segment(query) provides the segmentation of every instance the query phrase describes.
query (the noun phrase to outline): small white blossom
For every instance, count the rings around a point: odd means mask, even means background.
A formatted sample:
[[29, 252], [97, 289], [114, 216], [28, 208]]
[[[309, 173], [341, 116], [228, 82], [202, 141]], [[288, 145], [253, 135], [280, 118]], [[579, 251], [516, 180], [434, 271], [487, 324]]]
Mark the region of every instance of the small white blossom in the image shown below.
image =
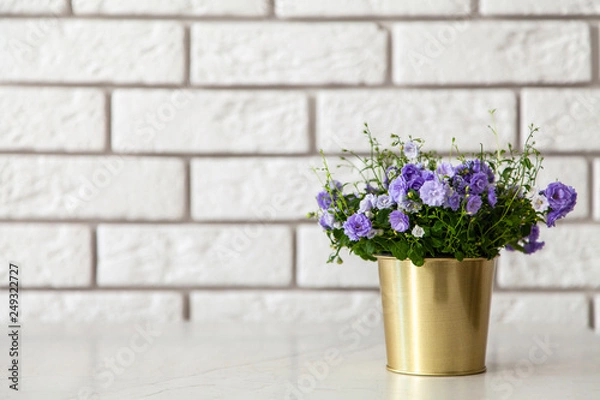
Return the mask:
[[543, 212], [547, 210], [549, 206], [549, 204], [547, 198], [542, 194], [536, 194], [532, 199], [532, 204], [535, 211], [539, 212]]
[[411, 232], [414, 237], [420, 238], [424, 236], [425, 232], [423, 228], [418, 225], [415, 225]]
[[417, 158], [419, 154], [419, 149], [417, 144], [413, 142], [407, 142], [404, 146], [403, 150], [405, 155], [408, 159], [413, 160]]
[[359, 204], [359, 208], [358, 212], [361, 213], [365, 213], [372, 209], [371, 208], [375, 206], [377, 199], [375, 195], [369, 193], [361, 200]]

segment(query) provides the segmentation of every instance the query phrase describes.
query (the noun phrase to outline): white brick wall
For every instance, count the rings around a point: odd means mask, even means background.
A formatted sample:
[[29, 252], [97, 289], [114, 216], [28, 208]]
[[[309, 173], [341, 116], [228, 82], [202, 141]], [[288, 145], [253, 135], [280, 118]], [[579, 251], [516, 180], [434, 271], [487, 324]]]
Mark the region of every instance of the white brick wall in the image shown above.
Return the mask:
[[375, 24], [369, 23], [291, 23], [287, 24], [279, 23], [262, 24], [256, 23], [215, 23], [211, 24], [196, 24], [192, 26], [191, 65], [191, 81], [196, 84], [230, 85], [237, 84], [360, 84], [378, 84], [384, 81], [387, 63], [385, 54], [387, 38], [386, 32]]
[[246, 91], [121, 90], [114, 91], [112, 104], [113, 124], [112, 146], [116, 151], [155, 152], [218, 153], [302, 153], [308, 151], [308, 102], [305, 94], [292, 92]]
[[600, 275], [595, 268], [600, 238], [600, 136], [599, 5], [598, 1], [519, 0], [495, 1], [239, 0], [0, 0], [0, 275], [5, 290], [7, 261], [20, 262], [28, 321], [220, 320], [347, 321], [369, 312], [379, 302], [377, 267], [346, 254], [344, 265], [326, 264], [329, 243], [318, 227], [303, 218], [314, 207], [318, 181], [310, 166], [321, 164], [318, 149], [337, 154], [342, 147], [366, 151], [361, 132], [365, 121], [385, 143], [390, 132], [427, 138], [430, 148], [447, 153], [453, 136], [464, 151], [495, 147], [488, 110], [495, 107], [500, 141], [522, 146], [530, 122], [542, 127], [536, 139], [547, 160], [539, 182], [540, 188], [557, 178], [574, 186], [580, 195], [573, 215], [542, 235], [547, 248], [531, 257], [506, 253], [499, 261], [492, 319], [499, 322], [541, 321], [600, 327]]
[[183, 302], [181, 296], [172, 292], [155, 293], [147, 292], [130, 293], [126, 292], [104, 292], [100, 293], [79, 291], [71, 291], [62, 293], [55, 291], [36, 291], [27, 293], [26, 302], [23, 308], [23, 322], [39, 321], [51, 323], [65, 321], [75, 323], [86, 322], [126, 322], [137, 321], [170, 322], [181, 321], [183, 317]]
[[479, 22], [455, 21], [449, 22], [407, 23], [394, 25], [394, 79], [395, 83], [429, 84], [433, 83], [442, 84], [561, 83], [589, 82], [591, 78], [591, 58], [590, 27], [582, 22], [540, 22], [502, 21]]
[[[594, 89], [527, 89], [523, 91], [522, 104], [522, 132], [528, 132], [527, 126], [532, 123], [543, 128], [542, 132], [536, 136], [536, 141], [540, 150], [563, 152], [583, 151], [587, 152], [600, 150], [600, 90]], [[522, 139], [526, 140], [526, 135], [522, 135]], [[578, 132], [574, 138], [573, 132]]]
[[5, 14], [60, 14], [66, 12], [68, 1], [66, 0], [2, 0], [0, 3], [0, 13]]
[[[0, 224], [0, 253], [4, 260], [15, 263], [19, 268], [21, 285], [26, 288], [33, 287], [82, 287], [89, 286], [91, 282], [92, 246], [91, 230], [86, 226], [77, 224], [72, 225], [58, 224], [14, 224]], [[3, 265], [0, 274], [1, 282], [8, 282], [8, 265]]]
[[117, 218], [151, 220], [182, 218], [184, 211], [184, 170], [182, 161], [168, 158], [137, 158], [114, 156], [93, 157], [23, 156], [0, 156], [0, 171], [2, 171], [2, 185], [0, 185], [0, 218], [17, 218], [66, 219], [74, 217], [112, 219]]
[[415, 0], [393, 1], [347, 0], [331, 0], [327, 1], [315, 0], [276, 0], [276, 14], [283, 17], [322, 16], [330, 16], [334, 17], [345, 16], [395, 16], [418, 15], [457, 15], [469, 13], [471, 6], [469, 0], [458, 0], [454, 1], [434, 0], [425, 1]]
[[73, 10], [75, 14], [96, 14], [119, 15], [180, 15], [203, 16], [220, 16], [225, 15], [248, 16], [263, 16], [267, 14], [269, 9], [269, 4], [268, 0], [196, 0], [192, 1], [186, 0], [171, 0], [167, 1], [157, 0], [147, 0], [143, 1], [135, 0], [72, 0]]
[[600, 271], [597, 267], [596, 260], [600, 255], [600, 247], [597, 242], [600, 237], [600, 226], [589, 224], [576, 225], [572, 224], [565, 224], [549, 229], [541, 227], [540, 240], [545, 241], [545, 249], [527, 257], [515, 253], [505, 252], [500, 258], [500, 265], [498, 273], [498, 282], [501, 287], [514, 288], [589, 288], [596, 289], [600, 288]]
[[567, 1], [553, 0], [505, 0], [501, 1], [491, 0], [481, 0], [480, 11], [485, 15], [596, 15], [600, 13], [600, 4], [595, 0], [571, 0]]
[[339, 152], [343, 148], [365, 151], [370, 150], [363, 134], [364, 122], [368, 122], [371, 132], [384, 143], [389, 142], [389, 132], [423, 137], [434, 150], [445, 152], [450, 151], [452, 137], [456, 137], [460, 149], [478, 151], [480, 142], [488, 148], [495, 148], [495, 136], [485, 127], [491, 122], [488, 109], [498, 108], [497, 127], [502, 142], [515, 144], [516, 108], [515, 94], [507, 90], [482, 91], [452, 90], [413, 90], [375, 91], [371, 90], [351, 91], [322, 91], [317, 97], [317, 147], [330, 152]]
[[0, 20], [0, 57], [3, 61], [0, 65], [0, 81], [34, 82], [45, 81], [51, 82], [134, 83], [182, 83], [184, 71], [183, 27], [175, 23], [161, 21], [61, 20], [55, 18], [34, 20]]
[[251, 285], [284, 286], [291, 282], [292, 248], [291, 230], [286, 227], [248, 225], [234, 226], [171, 226], [101, 225], [98, 229], [98, 283], [102, 286], [169, 286], [234, 285], [253, 286]]
[[105, 112], [105, 95], [101, 90], [93, 89], [78, 89], [15, 87], [0, 88], [0, 108], [3, 114], [11, 118], [0, 118], [0, 148], [8, 150], [71, 151], [102, 151], [105, 146], [106, 117]]

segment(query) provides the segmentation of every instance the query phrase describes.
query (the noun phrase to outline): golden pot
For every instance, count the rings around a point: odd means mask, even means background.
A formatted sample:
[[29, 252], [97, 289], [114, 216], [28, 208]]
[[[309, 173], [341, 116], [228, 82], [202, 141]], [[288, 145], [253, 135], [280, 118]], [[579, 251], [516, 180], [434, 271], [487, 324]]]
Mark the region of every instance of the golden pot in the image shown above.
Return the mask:
[[377, 256], [381, 289], [388, 369], [394, 372], [416, 375], [468, 375], [484, 372], [488, 329], [495, 261], [482, 258], [465, 259], [461, 262], [448, 258], [427, 258], [423, 266], [417, 267], [409, 260], [402, 261], [386, 256]]

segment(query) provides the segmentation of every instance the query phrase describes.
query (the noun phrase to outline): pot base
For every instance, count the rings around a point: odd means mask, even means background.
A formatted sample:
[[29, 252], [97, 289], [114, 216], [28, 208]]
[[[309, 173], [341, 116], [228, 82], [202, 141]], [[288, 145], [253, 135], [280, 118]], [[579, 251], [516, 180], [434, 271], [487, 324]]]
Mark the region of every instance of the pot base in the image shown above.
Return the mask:
[[388, 365], [386, 365], [386, 369], [391, 372], [404, 375], [417, 376], [436, 376], [440, 377], [445, 376], [458, 376], [473, 375], [480, 374], [486, 372], [486, 366], [481, 369], [469, 371], [451, 372], [442, 372], [438, 373], [428, 372], [421, 373], [417, 372], [397, 370], [392, 368]]

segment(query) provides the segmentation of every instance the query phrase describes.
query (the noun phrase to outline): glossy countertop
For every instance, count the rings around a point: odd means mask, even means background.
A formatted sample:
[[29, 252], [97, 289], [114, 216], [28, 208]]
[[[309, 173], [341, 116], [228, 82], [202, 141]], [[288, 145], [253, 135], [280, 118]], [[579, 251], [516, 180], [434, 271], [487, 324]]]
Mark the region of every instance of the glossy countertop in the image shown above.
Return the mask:
[[[386, 370], [382, 325], [360, 321], [346, 324], [299, 325], [278, 323], [201, 324], [191, 323], [109, 325], [25, 325], [20, 330], [19, 393], [9, 390], [7, 377], [3, 377], [0, 399], [110, 399], [114, 400], [149, 399], [345, 399], [478, 399], [600, 399], [600, 336], [589, 330], [561, 326], [492, 324], [488, 344], [487, 373], [462, 377], [423, 377], [394, 374]], [[0, 340], [3, 370], [7, 372], [9, 339]]]

